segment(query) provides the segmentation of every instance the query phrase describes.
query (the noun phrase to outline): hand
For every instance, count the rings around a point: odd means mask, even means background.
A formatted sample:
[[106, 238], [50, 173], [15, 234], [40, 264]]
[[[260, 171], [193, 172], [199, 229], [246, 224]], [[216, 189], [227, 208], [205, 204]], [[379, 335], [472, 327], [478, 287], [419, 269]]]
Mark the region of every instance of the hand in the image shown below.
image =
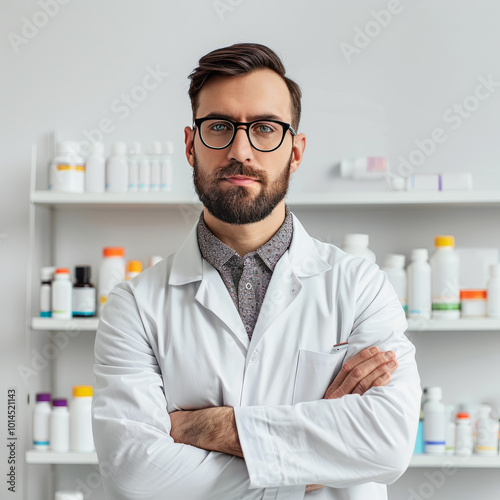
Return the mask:
[[307, 493], [311, 491], [314, 491], [320, 489], [324, 487], [323, 485], [313, 484], [309, 485], [307, 485], [306, 488], [305, 493]]
[[371, 347], [363, 350], [345, 362], [341, 370], [332, 383], [325, 392], [324, 399], [335, 399], [340, 398], [348, 394], [357, 394], [362, 395], [370, 388], [378, 386], [384, 386], [389, 383], [391, 374], [396, 370], [398, 363], [395, 358], [395, 354], [391, 351], [381, 352], [380, 347]]

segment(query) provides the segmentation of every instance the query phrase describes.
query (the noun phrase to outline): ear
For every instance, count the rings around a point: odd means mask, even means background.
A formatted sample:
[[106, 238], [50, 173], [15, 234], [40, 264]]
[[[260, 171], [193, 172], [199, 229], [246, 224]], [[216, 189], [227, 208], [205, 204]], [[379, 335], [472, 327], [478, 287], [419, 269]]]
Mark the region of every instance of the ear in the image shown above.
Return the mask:
[[184, 130], [185, 136], [185, 151], [186, 157], [189, 163], [193, 168], [194, 164], [194, 136], [195, 132], [190, 126], [186, 126]]
[[301, 163], [306, 144], [306, 139], [305, 134], [302, 133], [295, 136], [293, 141], [292, 154], [292, 159], [290, 165], [290, 174], [296, 171]]

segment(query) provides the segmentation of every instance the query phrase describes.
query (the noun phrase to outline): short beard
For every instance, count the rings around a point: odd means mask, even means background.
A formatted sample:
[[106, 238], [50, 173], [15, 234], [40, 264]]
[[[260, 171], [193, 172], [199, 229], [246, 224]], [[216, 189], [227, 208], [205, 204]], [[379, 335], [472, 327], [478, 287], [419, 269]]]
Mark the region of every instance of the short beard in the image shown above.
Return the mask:
[[[287, 164], [273, 184], [269, 186], [268, 176], [266, 171], [256, 171], [236, 161], [232, 161], [227, 165], [220, 168], [211, 176], [203, 172], [194, 153], [194, 160], [193, 179], [196, 192], [204, 207], [216, 218], [226, 223], [238, 225], [256, 223], [268, 217], [274, 209], [284, 198], [288, 192], [292, 155]], [[244, 186], [229, 186], [226, 190], [221, 190], [220, 185], [221, 179], [235, 175], [247, 176], [257, 179], [261, 184], [261, 191], [253, 197], [250, 190]]]

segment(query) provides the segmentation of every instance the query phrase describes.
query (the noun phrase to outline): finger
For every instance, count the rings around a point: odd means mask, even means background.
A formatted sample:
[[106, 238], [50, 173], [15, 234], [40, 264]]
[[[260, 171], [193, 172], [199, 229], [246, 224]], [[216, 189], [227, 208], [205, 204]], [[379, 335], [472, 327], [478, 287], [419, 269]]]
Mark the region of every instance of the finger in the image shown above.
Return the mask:
[[384, 365], [377, 368], [358, 383], [351, 393], [361, 395], [371, 388], [375, 386], [375, 381], [378, 381], [378, 386], [382, 385], [386, 385], [390, 380], [390, 376], [396, 369], [398, 365], [397, 361], [393, 359]]
[[344, 380], [337, 389], [328, 394], [328, 398], [337, 398], [347, 394], [351, 394], [354, 389], [360, 382], [362, 380], [375, 370], [384, 365], [389, 361], [394, 360], [394, 354], [391, 350], [386, 352], [381, 352], [352, 368], [347, 375]]
[[325, 393], [325, 399], [327, 395], [332, 393], [339, 388], [345, 379], [348, 375], [350, 371], [358, 365], [366, 361], [372, 357], [380, 353], [380, 348], [375, 346], [364, 349], [345, 362], [341, 369], [339, 373], [334, 380]]

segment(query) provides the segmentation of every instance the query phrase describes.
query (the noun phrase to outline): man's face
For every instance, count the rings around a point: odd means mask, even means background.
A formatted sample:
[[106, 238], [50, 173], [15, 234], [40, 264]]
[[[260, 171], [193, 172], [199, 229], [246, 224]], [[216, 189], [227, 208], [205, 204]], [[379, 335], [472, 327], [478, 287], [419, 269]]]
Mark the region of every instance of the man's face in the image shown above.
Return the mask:
[[[247, 224], [257, 222], [267, 217], [284, 198], [288, 189], [290, 173], [296, 170], [300, 161], [296, 159], [293, 144], [293, 138], [288, 130], [281, 146], [277, 150], [270, 152], [261, 152], [254, 149], [250, 144], [245, 130], [242, 126], [237, 132], [232, 144], [225, 149], [216, 150], [206, 147], [200, 139], [199, 132], [186, 128], [186, 151], [190, 162], [194, 169], [193, 176], [196, 191], [202, 203], [214, 217], [224, 222], [232, 224]], [[238, 77], [215, 77], [205, 84], [199, 95], [199, 104], [196, 117], [217, 116], [228, 118], [240, 122], [249, 122], [262, 117], [273, 118], [280, 121], [291, 123], [291, 98], [285, 83], [280, 76], [269, 70], [257, 70], [250, 74]]]

